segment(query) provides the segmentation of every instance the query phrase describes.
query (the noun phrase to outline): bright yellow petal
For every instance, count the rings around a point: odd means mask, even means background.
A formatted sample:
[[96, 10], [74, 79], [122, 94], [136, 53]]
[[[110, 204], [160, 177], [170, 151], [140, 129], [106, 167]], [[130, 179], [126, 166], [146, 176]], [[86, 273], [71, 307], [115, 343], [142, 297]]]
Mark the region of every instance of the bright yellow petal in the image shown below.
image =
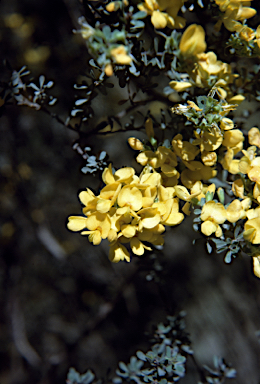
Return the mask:
[[206, 50], [205, 33], [204, 29], [199, 25], [193, 24], [192, 24], [185, 30], [182, 36], [179, 47], [181, 51], [181, 53], [185, 56], [189, 56], [196, 55], [205, 51]]
[[114, 244], [110, 246], [109, 256], [109, 260], [112, 262], [116, 263], [122, 260], [127, 260], [125, 261], [130, 262], [130, 255], [126, 248], [126, 247], [121, 244], [117, 243]]
[[126, 186], [121, 189], [117, 200], [120, 207], [128, 206], [135, 211], [141, 210], [142, 206], [142, 194], [140, 190], [138, 189], [139, 188]]
[[241, 202], [239, 200], [235, 199], [236, 200], [233, 200], [227, 208], [226, 210], [227, 220], [232, 223], [234, 223], [236, 222], [243, 217], [244, 213]]
[[213, 233], [215, 233], [216, 229], [217, 229], [217, 225], [214, 222], [210, 221], [206, 221], [201, 224], [201, 231], [204, 235], [209, 236]]
[[115, 180], [112, 170], [112, 164], [109, 164], [109, 167], [104, 169], [102, 176], [102, 179], [105, 184], [110, 184], [115, 182]]
[[210, 201], [205, 203], [202, 209], [201, 214], [201, 220], [204, 221], [208, 220], [208, 219], [215, 223], [219, 224], [223, 224], [226, 220], [226, 211], [224, 206], [220, 203], [215, 203], [214, 201]]
[[158, 210], [156, 209], [158, 208], [144, 208], [138, 212], [138, 214], [141, 218], [140, 225], [140, 230], [143, 228], [152, 228], [159, 224], [160, 222], [160, 215]]
[[257, 256], [253, 257], [253, 269], [255, 276], [258, 276], [256, 277], [260, 278], [260, 256]]
[[155, 28], [157, 29], [161, 29], [166, 27], [167, 23], [167, 19], [166, 15], [158, 10], [157, 10], [152, 13], [151, 21]]
[[86, 217], [78, 216], [71, 216], [67, 219], [69, 220], [67, 224], [68, 229], [72, 231], [80, 231], [87, 227], [87, 219]]

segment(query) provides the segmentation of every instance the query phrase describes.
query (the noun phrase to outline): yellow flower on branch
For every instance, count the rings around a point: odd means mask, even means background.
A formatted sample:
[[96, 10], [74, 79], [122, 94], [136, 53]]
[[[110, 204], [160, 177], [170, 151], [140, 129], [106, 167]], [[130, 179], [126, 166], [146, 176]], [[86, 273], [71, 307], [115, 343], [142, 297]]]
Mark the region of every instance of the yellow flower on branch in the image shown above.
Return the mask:
[[130, 255], [128, 251], [125, 246], [124, 246], [118, 242], [115, 242], [110, 245], [109, 258], [110, 261], [116, 263], [120, 261], [127, 260], [125, 261], [130, 262]]
[[184, 28], [186, 22], [183, 17], [178, 16], [178, 13], [183, 4], [184, 4], [185, 0], [145, 0], [144, 3], [138, 5], [139, 10], [145, 12], [149, 15], [151, 15], [151, 21], [155, 28], [160, 29], [164, 28], [167, 26], [171, 28]]
[[245, 239], [253, 244], [260, 244], [260, 217], [256, 217], [247, 221], [244, 226], [244, 231], [243, 235]]
[[258, 128], [254, 127], [248, 131], [248, 136], [249, 144], [257, 147], [260, 148], [260, 132]]
[[204, 235], [209, 236], [214, 233], [215, 233], [216, 237], [220, 237], [222, 234], [222, 230], [219, 224], [223, 224], [226, 220], [227, 216], [225, 208], [221, 203], [217, 203], [213, 201], [210, 201], [205, 203], [202, 209], [201, 215], [201, 219], [203, 222], [201, 225], [201, 231]]
[[179, 46], [179, 48], [183, 56], [186, 57], [194, 56], [198, 54], [202, 53], [206, 50], [205, 33], [204, 29], [199, 25], [193, 24], [192, 24], [185, 30], [182, 36]]

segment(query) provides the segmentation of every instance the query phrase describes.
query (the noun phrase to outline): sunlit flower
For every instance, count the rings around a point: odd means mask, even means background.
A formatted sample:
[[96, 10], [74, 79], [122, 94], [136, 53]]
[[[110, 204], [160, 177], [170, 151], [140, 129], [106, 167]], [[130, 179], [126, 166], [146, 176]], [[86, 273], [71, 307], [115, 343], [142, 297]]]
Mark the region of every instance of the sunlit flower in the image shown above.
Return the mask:
[[201, 159], [204, 165], [209, 166], [214, 166], [216, 164], [217, 160], [217, 154], [215, 152], [203, 151], [201, 154]]
[[202, 209], [201, 215], [201, 219], [203, 222], [201, 225], [201, 231], [204, 235], [209, 236], [213, 233], [219, 238], [222, 234], [222, 230], [219, 224], [223, 224], [226, 220], [227, 218], [226, 211], [224, 207], [221, 203], [217, 203], [213, 201], [210, 201], [205, 203]]
[[199, 150], [196, 146], [186, 141], [181, 140], [184, 139], [180, 133], [173, 138], [172, 142], [172, 146], [175, 153], [175, 154], [183, 160], [188, 161], [194, 160], [196, 156], [199, 152]]
[[[219, 7], [222, 13], [224, 12], [221, 19], [227, 29], [232, 32], [240, 32], [240, 37], [247, 41], [253, 40], [254, 31], [249, 28], [240, 22], [252, 17], [256, 14], [256, 10], [253, 8], [244, 5], [250, 5], [250, 0], [249, 2], [238, 0], [215, 0], [215, 2]], [[216, 24], [219, 31], [221, 25], [221, 22]]]
[[260, 256], [259, 254], [254, 256], [253, 257], [253, 270], [255, 275], [259, 278], [260, 278]]
[[238, 197], [242, 199], [245, 197], [244, 194], [244, 184], [242, 179], [236, 179], [232, 184], [232, 191], [236, 197]]
[[234, 153], [235, 154], [239, 152], [243, 147], [244, 136], [240, 129], [234, 129], [233, 130], [227, 131], [224, 132], [224, 135], [222, 145], [232, 149]]
[[221, 121], [220, 124], [220, 128], [224, 130], [229, 130], [234, 128], [234, 123], [231, 119], [227, 118], [224, 117]]
[[188, 81], [171, 81], [169, 84], [169, 86], [177, 92], [182, 92], [188, 89], [188, 88], [192, 87], [192, 83]]
[[226, 210], [226, 216], [228, 221], [232, 223], [234, 223], [241, 219], [246, 217], [245, 214], [242, 204], [238, 199], [234, 199], [229, 205]]
[[117, 242], [110, 244], [109, 259], [110, 261], [116, 263], [122, 260], [127, 260], [125, 261], [130, 262], [130, 255], [125, 246]]
[[217, 171], [210, 167], [209, 167], [198, 161], [193, 161], [189, 162], [184, 162], [187, 168], [181, 173], [181, 180], [183, 184], [186, 188], [192, 188], [195, 183], [195, 182], [203, 180], [208, 180], [216, 176], [217, 172]]
[[200, 133], [194, 132], [194, 134], [196, 138], [193, 142], [194, 145], [200, 145], [200, 148], [201, 152], [207, 151], [208, 152], [212, 152], [216, 150], [216, 149], [220, 147], [223, 141], [223, 135], [221, 131], [217, 125], [213, 125], [205, 131], [201, 131]]
[[258, 128], [254, 127], [248, 131], [248, 136], [249, 144], [252, 145], [256, 146], [256, 147], [260, 148], [260, 132]]
[[164, 28], [167, 26], [171, 28], [184, 28], [186, 22], [184, 18], [177, 15], [185, 0], [175, 0], [174, 2], [170, 0], [145, 0], [144, 3], [138, 5], [139, 10], [146, 12], [149, 15], [151, 15], [151, 21], [155, 28], [160, 29]]
[[128, 140], [128, 142], [131, 148], [135, 150], [139, 150], [140, 151], [144, 149], [144, 147], [141, 141], [138, 139], [134, 137], [130, 137]]
[[185, 30], [182, 36], [179, 46], [181, 52], [184, 57], [194, 56], [198, 54], [202, 53], [206, 50], [205, 33], [204, 29], [203, 29], [200, 25], [192, 24]]
[[244, 226], [244, 231], [243, 235], [245, 239], [253, 244], [260, 244], [260, 217], [256, 217], [247, 221]]

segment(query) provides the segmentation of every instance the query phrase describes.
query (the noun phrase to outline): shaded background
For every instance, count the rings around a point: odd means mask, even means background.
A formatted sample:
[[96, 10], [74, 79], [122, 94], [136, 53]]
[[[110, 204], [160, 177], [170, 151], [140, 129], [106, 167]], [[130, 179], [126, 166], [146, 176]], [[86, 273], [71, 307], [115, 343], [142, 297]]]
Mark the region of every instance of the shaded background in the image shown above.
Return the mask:
[[[148, 338], [146, 334], [157, 322], [164, 321], [167, 314], [173, 314], [183, 309], [187, 312], [187, 326], [198, 363], [212, 365], [213, 354], [223, 357], [237, 369], [238, 375], [235, 383], [260, 384], [260, 346], [256, 332], [260, 327], [260, 281], [253, 276], [249, 258], [235, 260], [232, 266], [224, 265], [221, 255], [206, 255], [202, 241], [192, 246], [191, 222], [187, 220], [180, 227], [167, 231], [163, 255], [135, 259], [130, 263], [111, 264], [107, 258], [108, 251], [106, 242], [95, 248], [87, 239], [66, 230], [67, 215], [80, 213], [77, 191], [89, 186], [97, 190], [101, 182], [79, 172], [84, 163], [71, 146], [78, 136], [42, 113], [23, 107], [10, 107], [0, 119], [1, 225], [0, 300], [0, 383], [20, 384], [25, 383], [64, 383], [69, 367], [73, 366], [82, 373], [91, 367], [100, 377], [106, 377], [109, 367], [113, 372], [119, 360], [127, 362], [137, 349], [148, 349]], [[74, 96], [73, 87], [87, 60], [86, 49], [79, 36], [71, 33], [81, 12], [80, 3], [68, 0], [62, 1], [2, 0], [0, 4], [0, 38], [2, 59], [6, 58], [17, 71], [26, 64], [35, 78], [43, 73], [48, 80], [55, 80], [54, 94], [60, 99], [56, 110], [65, 118], [73, 104]], [[96, 151], [107, 148], [115, 166], [135, 165], [133, 152], [128, 149], [126, 139], [129, 133], [91, 140], [88, 144]], [[160, 273], [163, 284], [161, 291], [155, 282], [146, 280], [155, 261], [163, 267]], [[182, 382], [195, 384], [199, 378], [193, 364], [189, 362], [190, 373]], [[257, 125], [256, 105], [247, 108], [250, 118]], [[103, 116], [113, 106], [104, 97]], [[241, 112], [238, 118], [244, 124], [247, 117]]]

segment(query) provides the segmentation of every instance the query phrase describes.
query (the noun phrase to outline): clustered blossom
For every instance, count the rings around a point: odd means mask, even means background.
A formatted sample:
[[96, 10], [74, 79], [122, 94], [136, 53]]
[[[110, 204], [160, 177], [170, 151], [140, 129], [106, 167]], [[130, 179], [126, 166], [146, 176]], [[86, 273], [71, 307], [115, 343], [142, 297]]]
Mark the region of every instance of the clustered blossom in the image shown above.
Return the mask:
[[219, 7], [219, 8], [222, 13], [221, 19], [217, 23], [215, 27], [219, 31], [222, 23], [230, 32], [238, 32], [241, 39], [246, 41], [250, 41], [255, 40], [260, 49], [260, 26], [258, 26], [256, 30], [253, 29], [244, 24], [244, 21], [255, 16], [257, 12], [254, 8], [250, 7], [252, 1], [230, 0], [215, 0], [215, 2]]
[[[169, 44], [173, 58], [171, 65], [173, 79], [169, 84], [174, 91], [181, 93], [195, 87], [210, 90], [208, 96], [198, 96], [196, 102], [187, 99], [187, 93], [183, 95], [183, 99], [187, 100], [186, 104], [177, 104], [170, 110], [175, 114], [186, 116], [188, 135], [184, 130], [180, 133], [176, 132], [167, 144], [156, 138], [151, 116], [145, 121], [147, 140], [143, 142], [134, 136], [127, 139], [131, 148], [139, 152], [135, 160], [144, 168], [138, 177], [133, 168], [126, 167], [113, 172], [111, 163], [104, 171], [102, 177], [105, 185], [96, 196], [89, 188], [78, 195], [83, 207], [82, 215], [68, 217], [68, 229], [88, 236], [89, 241], [96, 245], [106, 239], [110, 244], [109, 259], [113, 262], [130, 261], [132, 255], [142, 256], [146, 250], [152, 250], [152, 246], [161, 246], [164, 242], [163, 234], [166, 226], [176, 226], [184, 220], [184, 215], [191, 215], [192, 209], [197, 217], [197, 228], [207, 238], [227, 244], [231, 241], [226, 234], [232, 228], [236, 228], [244, 247], [253, 258], [254, 274], [260, 278], [260, 155], [260, 130], [256, 127], [251, 128], [248, 133], [242, 132], [227, 115], [241, 103], [245, 97], [234, 92], [241, 92], [241, 79], [233, 72], [230, 64], [220, 61], [214, 51], [207, 51], [205, 31], [201, 25], [191, 24], [184, 31], [181, 37], [175, 30], [171, 36], [167, 36], [167, 29], [183, 29], [186, 25], [186, 20], [179, 14], [186, 0], [144, 0], [134, 7], [129, 0], [107, 2], [104, 13], [113, 18], [120, 9], [127, 10], [127, 24], [132, 25], [130, 36], [147, 24], [140, 20], [150, 16], [146, 21], [154, 26], [156, 35], [166, 38], [165, 48]], [[86, 41], [90, 52], [103, 72], [109, 77], [114, 74], [116, 64], [130, 66], [130, 72], [134, 73], [135, 64], [138, 60], [134, 55], [133, 43], [128, 40], [126, 26], [118, 30], [116, 24], [111, 28], [97, 23], [94, 29], [81, 17], [80, 22], [82, 28], [79, 32]], [[214, 0], [219, 9], [219, 20], [215, 26], [215, 30], [219, 31], [222, 25], [241, 39], [260, 48], [260, 25], [255, 29], [246, 26], [246, 21], [257, 13], [251, 6], [251, 1], [235, 0]], [[227, 175], [228, 201], [225, 205], [225, 196], [224, 187], [216, 189], [214, 179], [222, 169]], [[159, 46], [154, 39], [154, 50], [157, 55]], [[163, 61], [157, 61], [159, 68], [163, 68]], [[149, 62], [155, 65], [156, 61]]]
[[[170, 149], [160, 145], [156, 150], [146, 149], [140, 140], [132, 137], [128, 141], [132, 148], [141, 151], [135, 160], [142, 165], [151, 167], [161, 174], [161, 182], [163, 186], [171, 187], [178, 198], [186, 203], [182, 210], [188, 215], [192, 203], [194, 203], [194, 198], [199, 201], [206, 196], [208, 191], [212, 193], [212, 200], [206, 201], [202, 208], [200, 217], [201, 223], [201, 232], [208, 237], [214, 234], [217, 238], [221, 238], [223, 234], [221, 225], [227, 222], [235, 223], [242, 219], [244, 223], [244, 239], [254, 245], [260, 243], [260, 156], [256, 156], [256, 147], [260, 148], [260, 132], [258, 128], [251, 128], [248, 134], [249, 147], [244, 151], [243, 146], [245, 138], [242, 132], [234, 127], [233, 121], [225, 116], [234, 106], [224, 103], [218, 125], [215, 121], [199, 131], [193, 130], [194, 138], [189, 141], [183, 140], [182, 134], [177, 134], [172, 140]], [[245, 191], [245, 181], [239, 177], [233, 181], [232, 190], [236, 198], [226, 205], [213, 199], [215, 188], [214, 183], [208, 186], [204, 183], [216, 176], [217, 172], [215, 168], [217, 161], [221, 163], [224, 169], [228, 170], [231, 175], [244, 175], [250, 183], [250, 191]], [[188, 101], [186, 105], [176, 105], [172, 111], [178, 114], [184, 114], [190, 111], [203, 111], [194, 102]], [[259, 264], [260, 252], [253, 255], [254, 273], [260, 277], [260, 269]], [[154, 135], [151, 119], [147, 119], [145, 126], [149, 141]], [[198, 160], [199, 155], [202, 161]]]
[[[207, 47], [205, 40], [205, 32], [201, 25], [192, 24], [183, 33], [179, 46], [182, 58], [185, 63], [185, 70], [189, 76], [189, 82], [186, 78], [184, 81], [171, 81], [169, 84], [176, 92], [182, 92], [194, 86], [202, 88], [208, 87], [213, 76], [215, 78], [215, 82], [219, 83], [218, 91], [224, 99], [228, 99], [231, 103], [233, 95], [231, 91], [229, 85], [234, 83], [234, 81], [237, 75], [233, 74], [230, 65], [219, 60], [213, 51], [205, 52]], [[241, 94], [236, 99], [236, 103], [243, 101], [245, 99]]]
[[164, 241], [161, 234], [165, 231], [165, 225], [169, 226], [173, 226], [181, 223], [184, 218], [183, 213], [179, 212], [179, 200], [173, 188], [167, 187], [163, 187], [161, 181], [161, 175], [150, 168], [144, 170], [140, 176], [135, 175], [135, 169], [128, 167], [122, 168], [118, 170], [113, 174], [111, 165], [104, 170], [102, 178], [106, 186], [101, 190], [99, 195], [95, 196], [91, 190], [83, 191], [79, 194], [79, 199], [84, 206], [83, 211], [83, 216], [69, 216], [68, 228], [73, 231], [81, 231], [81, 235], [88, 235], [89, 239], [94, 245], [98, 245], [104, 239], [108, 239], [110, 245], [109, 258], [113, 263], [122, 260], [130, 261], [130, 256], [129, 252], [124, 244], [128, 244], [134, 254], [139, 256], [143, 254], [145, 249], [152, 250], [150, 246], [145, 245], [146, 242], [155, 245], [162, 245]]

